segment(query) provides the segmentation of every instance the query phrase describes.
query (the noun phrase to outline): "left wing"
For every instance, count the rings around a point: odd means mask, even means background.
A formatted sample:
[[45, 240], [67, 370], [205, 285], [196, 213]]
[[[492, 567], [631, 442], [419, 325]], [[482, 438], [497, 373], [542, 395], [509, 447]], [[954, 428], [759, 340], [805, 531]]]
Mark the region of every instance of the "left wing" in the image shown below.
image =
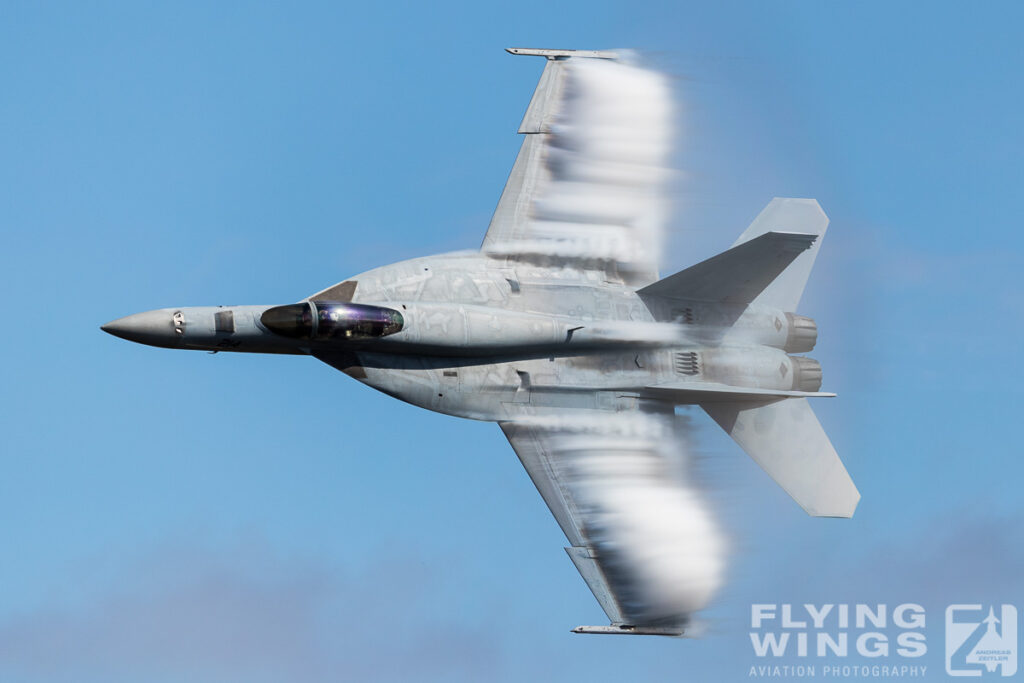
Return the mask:
[[686, 483], [681, 439], [672, 409], [655, 405], [647, 409], [620, 412], [568, 409], [541, 413], [524, 405], [525, 414], [499, 424], [569, 541], [566, 551], [611, 621], [611, 627], [579, 627], [578, 632], [598, 632], [681, 635], [692, 613], [706, 605], [721, 581], [724, 559], [724, 543], [698, 493]]
[[519, 130], [526, 135], [481, 247], [485, 253], [517, 260], [598, 268], [615, 273], [630, 285], [641, 286], [656, 281], [662, 231], [667, 211], [664, 188], [672, 128], [672, 102], [665, 78], [658, 73], [622, 63], [614, 52], [511, 49], [511, 53], [546, 56], [546, 66]]

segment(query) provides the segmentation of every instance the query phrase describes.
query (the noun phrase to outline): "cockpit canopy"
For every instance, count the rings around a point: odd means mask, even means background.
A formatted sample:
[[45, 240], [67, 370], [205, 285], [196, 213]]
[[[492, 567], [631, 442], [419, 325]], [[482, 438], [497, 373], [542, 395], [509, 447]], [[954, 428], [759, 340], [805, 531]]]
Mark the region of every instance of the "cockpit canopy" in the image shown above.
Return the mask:
[[275, 307], [265, 310], [260, 319], [262, 324], [276, 334], [299, 339], [326, 340], [357, 340], [381, 337], [396, 333], [402, 329], [404, 324], [403, 316], [396, 310], [371, 305], [336, 302], [305, 302]]

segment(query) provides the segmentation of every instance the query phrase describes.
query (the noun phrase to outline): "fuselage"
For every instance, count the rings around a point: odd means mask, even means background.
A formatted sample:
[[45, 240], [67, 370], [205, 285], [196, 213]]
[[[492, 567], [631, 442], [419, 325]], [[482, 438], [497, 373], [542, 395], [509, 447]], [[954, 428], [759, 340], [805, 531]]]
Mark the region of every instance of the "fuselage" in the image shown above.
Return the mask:
[[[809, 349], [793, 345], [792, 315], [749, 306], [734, 312], [712, 303], [645, 300], [608, 271], [531, 265], [470, 251], [413, 259], [370, 270], [294, 305], [190, 307], [152, 311], [111, 322], [103, 329], [126, 338], [158, 346], [202, 350], [313, 355], [367, 385], [402, 400], [436, 412], [482, 420], [503, 420], [528, 406], [540, 409], [561, 407], [615, 409], [648, 400], [674, 401], [658, 385], [704, 382], [767, 389], [817, 391], [806, 360], [786, 353]], [[367, 334], [332, 328], [332, 313], [351, 315], [352, 308], [376, 326]], [[292, 316], [298, 321], [289, 328], [285, 324]]]

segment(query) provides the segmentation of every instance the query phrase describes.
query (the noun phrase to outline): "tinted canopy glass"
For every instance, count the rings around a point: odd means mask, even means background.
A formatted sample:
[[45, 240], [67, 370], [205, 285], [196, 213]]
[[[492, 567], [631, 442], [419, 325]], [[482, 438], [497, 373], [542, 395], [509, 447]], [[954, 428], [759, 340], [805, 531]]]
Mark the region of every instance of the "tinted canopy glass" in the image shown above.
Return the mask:
[[404, 324], [403, 316], [396, 310], [381, 307], [358, 304], [344, 303], [317, 302], [315, 305], [317, 313], [317, 324], [315, 335], [316, 339], [362, 339], [386, 336], [401, 330]]
[[335, 302], [306, 302], [276, 307], [266, 310], [261, 317], [261, 322], [274, 333], [289, 337], [322, 340], [351, 340], [381, 337], [400, 331], [405, 323], [402, 316], [397, 310], [369, 305]]

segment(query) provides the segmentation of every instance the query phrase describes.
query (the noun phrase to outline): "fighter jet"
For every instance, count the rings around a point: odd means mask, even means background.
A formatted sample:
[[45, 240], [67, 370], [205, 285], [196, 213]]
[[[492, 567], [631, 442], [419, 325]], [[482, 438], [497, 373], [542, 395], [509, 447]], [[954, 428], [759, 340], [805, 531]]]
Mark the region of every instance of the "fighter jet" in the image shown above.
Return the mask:
[[577, 626], [576, 632], [688, 636], [696, 612], [706, 607], [721, 583], [727, 548], [701, 492], [688, 475], [685, 451], [690, 424], [676, 406], [700, 406], [811, 516], [851, 517], [859, 494], [807, 401], [823, 395], [821, 364], [803, 354], [814, 349], [818, 332], [814, 320], [795, 313], [827, 227], [828, 219], [814, 199], [775, 198], [726, 251], [662, 279], [658, 272], [663, 227], [668, 219], [667, 189], [674, 116], [671, 92], [664, 75], [638, 65], [631, 53], [510, 48], [512, 54], [544, 57], [545, 67], [519, 129], [524, 141], [479, 249], [412, 259], [366, 271], [291, 304], [167, 308], [130, 315], [102, 326], [103, 331], [131, 341], [167, 348], [312, 356], [368, 386], [422, 408], [459, 417], [497, 422], [568, 540], [566, 552], [610, 620], [609, 626]]

